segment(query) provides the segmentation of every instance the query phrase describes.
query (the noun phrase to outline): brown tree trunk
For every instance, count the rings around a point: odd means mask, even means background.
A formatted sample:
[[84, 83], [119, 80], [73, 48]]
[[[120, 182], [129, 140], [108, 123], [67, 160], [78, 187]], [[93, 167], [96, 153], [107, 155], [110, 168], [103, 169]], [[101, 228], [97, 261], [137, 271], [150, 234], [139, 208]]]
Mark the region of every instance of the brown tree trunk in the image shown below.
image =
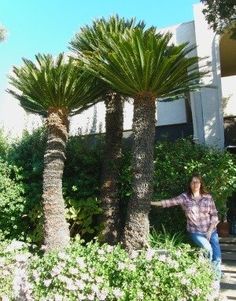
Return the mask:
[[121, 96], [115, 93], [111, 93], [107, 98], [105, 102], [106, 106], [106, 124], [105, 147], [105, 153], [102, 174], [102, 179], [101, 196], [103, 212], [102, 220], [103, 228], [101, 235], [101, 241], [106, 242], [112, 245], [117, 243], [120, 239], [120, 214], [119, 210], [118, 187], [118, 179], [121, 155], [122, 151], [123, 118], [123, 102]]
[[128, 205], [127, 214], [127, 219], [124, 233], [123, 242], [127, 250], [130, 251], [134, 249], [140, 249], [148, 245], [149, 223], [148, 215], [150, 210], [150, 205], [153, 189], [153, 155], [154, 149], [155, 127], [155, 97], [148, 94], [138, 96], [134, 100], [133, 133], [134, 138], [133, 147], [133, 159], [132, 163], [133, 179], [133, 195]]
[[68, 130], [69, 126], [68, 117], [68, 113], [66, 110], [55, 108], [50, 108], [48, 112], [47, 123], [48, 134], [47, 143], [44, 159], [43, 186], [43, 201], [44, 223], [44, 242], [46, 251], [63, 249], [68, 243], [70, 238], [69, 235], [69, 227], [66, 221], [65, 214], [65, 206], [62, 191], [62, 177], [64, 168], [66, 144], [68, 139]]

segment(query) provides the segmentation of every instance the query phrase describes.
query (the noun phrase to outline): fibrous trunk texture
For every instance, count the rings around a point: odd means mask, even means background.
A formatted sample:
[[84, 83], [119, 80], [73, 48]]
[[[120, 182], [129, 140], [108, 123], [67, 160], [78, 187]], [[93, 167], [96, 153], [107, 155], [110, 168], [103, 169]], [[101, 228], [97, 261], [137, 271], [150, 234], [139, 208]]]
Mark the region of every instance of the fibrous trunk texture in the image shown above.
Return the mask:
[[68, 114], [66, 110], [55, 108], [51, 108], [48, 112], [47, 125], [48, 133], [47, 144], [44, 159], [43, 186], [43, 201], [44, 223], [44, 242], [46, 251], [63, 249], [69, 243], [69, 227], [66, 221], [65, 214], [65, 206], [62, 191], [62, 179], [64, 167], [66, 145], [68, 138], [68, 131], [69, 125], [68, 118]]
[[105, 100], [106, 108], [106, 124], [105, 147], [104, 163], [103, 164], [102, 177], [101, 198], [102, 202], [103, 214], [102, 218], [103, 228], [101, 235], [101, 241], [106, 242], [112, 245], [117, 243], [120, 239], [120, 213], [119, 209], [118, 186], [118, 179], [121, 155], [122, 151], [123, 118], [123, 101], [120, 95], [115, 93], [110, 93]]
[[149, 227], [149, 221], [148, 216], [150, 209], [150, 205], [153, 189], [153, 159], [155, 130], [155, 98], [151, 95], [141, 95], [134, 99], [133, 133], [134, 140], [133, 143], [133, 159], [132, 163], [133, 181], [133, 194], [128, 206], [126, 224], [123, 237], [123, 243], [127, 250], [130, 251], [147, 247], [148, 243]]

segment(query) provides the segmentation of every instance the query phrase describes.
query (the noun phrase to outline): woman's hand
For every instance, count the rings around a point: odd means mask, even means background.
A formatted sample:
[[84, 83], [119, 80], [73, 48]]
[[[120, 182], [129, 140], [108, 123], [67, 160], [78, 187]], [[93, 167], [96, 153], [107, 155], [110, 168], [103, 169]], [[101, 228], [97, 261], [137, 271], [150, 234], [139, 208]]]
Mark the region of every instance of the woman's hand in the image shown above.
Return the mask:
[[210, 231], [209, 229], [206, 233], [206, 237], [208, 241], [210, 241], [212, 233], [211, 229]]
[[154, 206], [158, 207], [162, 207], [162, 205], [160, 201], [154, 201], [156, 202], [151, 202], [151, 205]]

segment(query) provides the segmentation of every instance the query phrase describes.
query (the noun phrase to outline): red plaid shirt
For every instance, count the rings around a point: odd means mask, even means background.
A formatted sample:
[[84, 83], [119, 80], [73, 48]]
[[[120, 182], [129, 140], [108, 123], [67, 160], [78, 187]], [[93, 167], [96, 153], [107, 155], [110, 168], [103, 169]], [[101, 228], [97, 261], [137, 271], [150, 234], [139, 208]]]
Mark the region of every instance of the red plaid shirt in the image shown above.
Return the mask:
[[187, 231], [192, 233], [197, 232], [206, 233], [211, 225], [217, 225], [219, 221], [217, 211], [212, 196], [208, 194], [204, 195], [198, 200], [194, 200], [191, 196], [186, 193], [182, 193], [182, 194], [174, 198], [166, 200], [161, 200], [162, 207], [169, 207], [173, 206], [180, 205], [184, 211], [187, 219]]

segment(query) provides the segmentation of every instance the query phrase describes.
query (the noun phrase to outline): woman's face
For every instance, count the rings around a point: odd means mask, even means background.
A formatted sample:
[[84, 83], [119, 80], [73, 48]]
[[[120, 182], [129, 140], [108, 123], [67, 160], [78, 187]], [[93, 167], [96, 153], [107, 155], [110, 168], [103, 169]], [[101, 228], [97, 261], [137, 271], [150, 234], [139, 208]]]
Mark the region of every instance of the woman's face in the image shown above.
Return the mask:
[[196, 177], [193, 177], [190, 183], [190, 185], [192, 192], [198, 192], [200, 191], [201, 183], [200, 179]]

